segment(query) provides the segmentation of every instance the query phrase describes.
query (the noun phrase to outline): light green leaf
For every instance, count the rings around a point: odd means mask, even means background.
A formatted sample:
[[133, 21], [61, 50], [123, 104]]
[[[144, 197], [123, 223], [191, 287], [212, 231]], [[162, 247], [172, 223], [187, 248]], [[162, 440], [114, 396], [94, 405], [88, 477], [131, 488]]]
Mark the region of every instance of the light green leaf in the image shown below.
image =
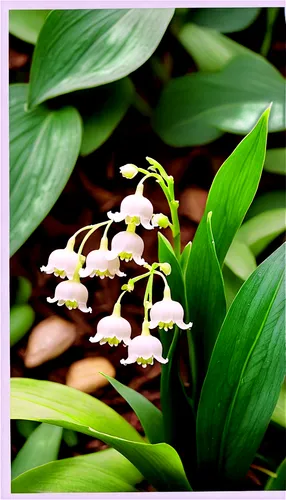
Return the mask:
[[241, 55], [251, 55], [255, 57], [260, 57], [248, 49], [225, 36], [212, 29], [200, 27], [195, 24], [189, 23], [183, 26], [177, 36], [181, 43], [193, 58], [200, 71], [212, 72], [220, 70], [235, 57]]
[[105, 450], [83, 456], [79, 456], [51, 462], [40, 467], [37, 467], [21, 475], [12, 481], [12, 493], [56, 493], [91, 492], [91, 493], [102, 492], [133, 492], [137, 491], [133, 486], [141, 481], [143, 477], [129, 461], [114, 449], [110, 448]]
[[286, 428], [286, 378], [281, 388], [281, 389], [277, 403], [272, 416], [271, 420], [277, 424], [285, 428]]
[[245, 476], [269, 423], [278, 398], [285, 371], [285, 306], [284, 302], [285, 278], [284, 272], [285, 244], [264, 261], [244, 284], [232, 304], [223, 324], [216, 343], [202, 391], [198, 409], [197, 426], [198, 460], [201, 474], [216, 488], [227, 480], [237, 482]]
[[278, 71], [265, 60], [251, 56], [239, 56], [234, 59], [220, 71], [212, 74], [195, 73], [171, 80], [166, 86], [163, 91], [153, 117], [153, 127], [163, 141], [172, 146], [190, 146], [204, 144], [215, 140], [225, 132], [240, 134], [246, 134], [252, 129], [262, 112], [272, 101], [273, 105], [269, 123], [269, 131], [279, 131], [285, 129], [285, 80]]
[[188, 262], [190, 255], [191, 250], [192, 242], [188, 242], [185, 247], [182, 253], [181, 254], [180, 260], [180, 264], [182, 271], [184, 277], [186, 270]]
[[21, 474], [29, 470], [57, 459], [61, 442], [63, 429], [60, 427], [44, 423], [42, 423], [32, 432], [12, 463], [12, 479], [14, 479]]
[[276, 472], [278, 477], [274, 478], [269, 478], [269, 479], [266, 485], [265, 490], [272, 490], [285, 491], [286, 489], [286, 457], [282, 462], [278, 468]]
[[266, 155], [264, 167], [265, 170], [271, 173], [286, 175], [286, 148], [278, 148], [276, 149], [271, 149], [267, 150]]
[[227, 309], [229, 308], [236, 295], [243, 284], [243, 280], [242, 280], [231, 271], [227, 266], [223, 266], [223, 271], [222, 269], [224, 284], [225, 292]]
[[9, 32], [13, 35], [19, 38], [24, 41], [32, 44], [36, 44], [40, 31], [47, 17], [50, 12], [49, 10], [9, 10]]
[[262, 194], [255, 198], [248, 211], [245, 217], [244, 221], [245, 221], [263, 212], [266, 212], [275, 209], [282, 208], [286, 208], [286, 199], [284, 191], [273, 191]]
[[[212, 220], [217, 220], [218, 214], [209, 212], [207, 216], [200, 225], [200, 232], [193, 242], [192, 248], [185, 276], [190, 319], [193, 323], [192, 331], [192, 335], [196, 348], [196, 354], [197, 362], [200, 367], [196, 376], [204, 377], [209, 361], [217, 336], [226, 313], [226, 304], [222, 274], [216, 251], [216, 240], [214, 239], [212, 227]], [[199, 386], [203, 382], [199, 379]]]
[[252, 252], [247, 245], [236, 237], [233, 241], [229, 249], [225, 259], [225, 263], [233, 273], [240, 278], [245, 281], [256, 268], [257, 266], [255, 258]]
[[10, 314], [10, 347], [14, 346], [30, 329], [34, 321], [35, 317], [35, 312], [29, 304], [23, 304], [21, 305], [15, 305], [11, 307]]
[[190, 486], [185, 475], [181, 461], [176, 451], [170, 446], [164, 443], [160, 444], [147, 444], [132, 426], [117, 413], [99, 400], [72, 388], [51, 382], [29, 379], [11, 378], [11, 419], [17, 419], [34, 420], [53, 424], [87, 434], [101, 440], [114, 448], [127, 458], [156, 489], [164, 491], [184, 491], [190, 490]]
[[77, 110], [71, 107], [66, 107], [59, 110], [50, 110], [46, 106], [42, 106], [31, 112], [25, 111], [25, 105], [28, 85], [24, 84], [10, 85], [10, 252], [12, 256], [27, 239], [41, 222], [53, 206], [65, 186], [68, 179], [76, 162], [81, 142], [81, 120]]
[[228, 33], [240, 31], [252, 24], [257, 17], [261, 9], [259, 8], [227, 8], [206, 8], [193, 10], [191, 20], [195, 23], [201, 26], [205, 26], [224, 33]]
[[105, 377], [116, 390], [128, 403], [134, 411], [139, 419], [146, 435], [149, 441], [153, 444], [164, 442], [164, 436], [163, 419], [161, 411], [145, 397], [131, 388], [126, 386], [115, 379], [102, 373]]
[[242, 242], [250, 248], [251, 252], [256, 256], [264, 250], [272, 240], [285, 231], [286, 227], [286, 208], [278, 209], [280, 208], [261, 213], [250, 219], [242, 225], [237, 234], [236, 239]]
[[83, 156], [90, 154], [98, 148], [108, 139], [124, 116], [130, 106], [134, 92], [134, 88], [129, 78], [125, 78], [116, 82], [97, 88], [83, 91], [79, 97], [79, 105], [75, 104], [83, 119], [83, 136], [80, 154]]
[[33, 107], [50, 98], [76, 90], [94, 87], [118, 80], [139, 68], [153, 53], [161, 40], [174, 13], [174, 9], [136, 9], [104, 9], [82, 10], [54, 10], [48, 18], [41, 32], [36, 46], [32, 63], [30, 79], [30, 89], [28, 99], [29, 107]]

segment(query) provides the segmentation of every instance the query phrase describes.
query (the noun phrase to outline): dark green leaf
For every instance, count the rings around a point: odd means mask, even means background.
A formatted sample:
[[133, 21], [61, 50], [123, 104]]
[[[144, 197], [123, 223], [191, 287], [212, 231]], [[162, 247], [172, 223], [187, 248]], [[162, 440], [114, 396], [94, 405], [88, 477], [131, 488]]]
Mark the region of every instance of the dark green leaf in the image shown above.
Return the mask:
[[172, 146], [188, 146], [204, 144], [210, 142], [219, 137], [225, 132], [244, 134], [248, 133], [255, 124], [264, 109], [273, 101], [273, 105], [268, 129], [273, 132], [285, 129], [285, 80], [278, 71], [266, 61], [260, 57], [246, 56], [238, 56], [220, 71], [212, 74], [195, 73], [172, 80], [165, 88], [162, 93], [154, 115], [153, 122], [154, 129], [165, 142]]
[[76, 162], [81, 142], [81, 119], [75, 108], [68, 107], [55, 111], [49, 110], [46, 106], [42, 106], [31, 112], [25, 111], [25, 105], [28, 85], [24, 84], [10, 85], [10, 252], [12, 256], [27, 239], [51, 209], [62, 191], [69, 177]]
[[51, 382], [29, 379], [11, 378], [11, 418], [16, 419], [35, 420], [55, 424], [65, 428], [76, 430], [97, 438], [113, 447], [129, 460], [155, 488], [164, 491], [180, 491], [190, 490], [190, 486], [187, 480], [180, 458], [174, 449], [165, 443], [155, 444], [147, 444], [132, 426], [122, 417], [102, 402], [88, 395], [69, 387]]
[[286, 148], [276, 148], [278, 149], [273, 149], [267, 150], [265, 161], [264, 169], [269, 172], [277, 174], [286, 175]]
[[131, 388], [126, 386], [113, 378], [108, 376], [103, 373], [104, 376], [117, 391], [128, 403], [134, 411], [139, 419], [146, 435], [149, 441], [153, 444], [164, 442], [164, 435], [163, 420], [161, 411], [142, 395]]
[[37, 422], [26, 420], [19, 420], [17, 421], [16, 422], [16, 427], [18, 432], [26, 439], [27, 439], [34, 430], [38, 427], [39, 423]]
[[32, 10], [9, 10], [9, 32], [13, 35], [23, 40], [32, 44], [36, 44], [40, 31], [50, 11], [48, 10]]
[[112, 133], [122, 119], [131, 103], [133, 97], [134, 89], [131, 81], [128, 77], [113, 83], [105, 85], [101, 87], [81, 92], [80, 103], [76, 106], [82, 117], [83, 121], [83, 138], [81, 148], [81, 155], [85, 156], [91, 153], [102, 145]]
[[52, 462], [27, 472], [21, 475], [16, 479], [12, 481], [12, 493], [56, 493], [91, 492], [91, 493], [102, 492], [133, 492], [137, 491], [133, 486], [143, 480], [142, 476], [129, 461], [115, 450], [113, 448], [82, 456], [74, 457]]
[[32, 291], [32, 284], [27, 278], [20, 276], [18, 278], [18, 285], [14, 304], [18, 305], [25, 304], [29, 299], [31, 295]]
[[44, 423], [42, 423], [32, 432], [12, 463], [12, 479], [14, 479], [21, 474], [29, 470], [57, 459], [62, 437], [62, 428], [60, 427]]
[[278, 398], [285, 371], [285, 339], [284, 280], [285, 244], [265, 260], [243, 285], [229, 310], [218, 337], [202, 391], [198, 410], [197, 425], [198, 459], [201, 473], [216, 484], [223, 480], [238, 481], [246, 474], [269, 423]]
[[35, 312], [29, 304], [24, 304], [22, 305], [15, 305], [11, 307], [10, 314], [10, 347], [14, 346], [30, 329], [34, 321], [35, 317]]
[[161, 40], [174, 13], [174, 9], [104, 9], [82, 10], [54, 10], [47, 19], [38, 39], [33, 58], [30, 79], [30, 90], [28, 99], [29, 107], [33, 107], [50, 98], [84, 88], [90, 88], [118, 80], [139, 68], [153, 53]]
[[158, 250], [159, 262], [168, 262], [171, 266], [171, 274], [167, 278], [168, 283], [171, 289], [172, 299], [178, 301], [185, 307], [186, 302], [184, 281], [180, 264], [169, 241], [167, 239], [162, 233], [158, 232]]
[[63, 429], [63, 441], [68, 445], [66, 446], [72, 447], [76, 446], [78, 443], [78, 437], [76, 432], [70, 429]]
[[278, 468], [277, 471], [277, 477], [275, 478], [270, 478], [267, 483], [265, 489], [266, 490], [272, 490], [285, 491], [286, 489], [286, 458], [285, 458]]
[[227, 8], [211, 8], [195, 9], [191, 17], [192, 21], [201, 26], [205, 26], [224, 33], [229, 33], [243, 30], [253, 23], [261, 9], [259, 8]]

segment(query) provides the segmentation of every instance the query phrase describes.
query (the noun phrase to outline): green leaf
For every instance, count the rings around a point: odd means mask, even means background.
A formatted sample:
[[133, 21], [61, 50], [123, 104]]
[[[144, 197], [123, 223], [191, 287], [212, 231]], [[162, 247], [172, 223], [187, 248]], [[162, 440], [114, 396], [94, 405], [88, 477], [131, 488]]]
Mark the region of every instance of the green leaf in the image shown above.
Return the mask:
[[35, 312], [29, 304], [24, 304], [22, 305], [15, 305], [11, 307], [10, 314], [10, 347], [14, 346], [30, 329], [34, 321], [35, 317]]
[[164, 442], [164, 438], [163, 419], [161, 411], [145, 397], [133, 389], [128, 387], [111, 377], [102, 373], [105, 377], [116, 390], [128, 403], [134, 411], [139, 419], [146, 435], [149, 441], [153, 444]]
[[282, 427], [286, 428], [286, 379], [285, 379], [281, 389], [277, 403], [272, 416], [271, 420]]
[[18, 286], [14, 303], [17, 305], [25, 304], [29, 299], [32, 293], [32, 284], [27, 278], [20, 276], [18, 278]]
[[59, 110], [50, 110], [45, 106], [41, 106], [36, 110], [29, 112], [25, 110], [25, 105], [28, 85], [24, 84], [10, 85], [10, 252], [12, 256], [27, 239], [44, 218], [57, 200], [67, 182], [78, 157], [81, 141], [81, 120], [77, 110], [71, 107], [66, 107]]
[[265, 155], [267, 135], [267, 126], [270, 109], [268, 108], [262, 115], [253, 129], [240, 143], [233, 152], [226, 160], [220, 168], [215, 177], [209, 192], [204, 215], [197, 230], [193, 242], [189, 265], [194, 257], [199, 262], [199, 255], [201, 251], [201, 232], [205, 227], [207, 215], [210, 211], [213, 213], [212, 222], [212, 228], [218, 259], [221, 265], [222, 264], [234, 237], [243, 220], [246, 213], [254, 197], [260, 181]]
[[39, 423], [37, 422], [26, 420], [19, 420], [17, 421], [16, 422], [16, 427], [18, 432], [26, 439], [30, 436], [35, 429], [39, 426]]
[[102, 145], [110, 136], [123, 118], [129, 107], [132, 101], [134, 90], [133, 84], [129, 78], [125, 78], [116, 82], [94, 89], [82, 91], [79, 99], [80, 101], [78, 105], [75, 104], [83, 119], [83, 137], [80, 154], [83, 156], [90, 154]]
[[242, 225], [237, 234], [236, 239], [248, 246], [255, 256], [262, 252], [268, 245], [272, 241], [286, 229], [286, 209], [282, 208], [283, 209], [276, 209], [262, 213], [250, 219]]
[[252, 56], [239, 56], [234, 59], [221, 70], [213, 74], [195, 73], [171, 80], [166, 86], [163, 91], [153, 117], [153, 127], [163, 141], [172, 146], [190, 146], [204, 144], [215, 140], [226, 132], [245, 134], [249, 132], [255, 124], [262, 112], [272, 100], [273, 104], [269, 125], [270, 132], [283, 130], [285, 126], [285, 80], [278, 71], [265, 60], [260, 57], [256, 58]]
[[207, 216], [200, 225], [200, 231], [193, 243], [185, 277], [187, 292], [187, 297], [190, 314], [190, 319], [193, 323], [192, 334], [196, 347], [198, 362], [204, 366], [204, 370], [200, 369], [201, 375], [206, 371], [213, 348], [220, 328], [226, 313], [226, 304], [222, 274], [216, 252], [216, 241], [214, 238], [212, 228], [212, 220], [217, 218], [219, 214], [209, 212]]
[[181, 461], [175, 450], [167, 444], [146, 444], [143, 439], [133, 427], [117, 413], [99, 400], [72, 388], [51, 382], [29, 379], [11, 378], [11, 418], [16, 419], [34, 420], [53, 424], [87, 434], [101, 440], [114, 448], [128, 459], [156, 489], [164, 491], [180, 491], [190, 490], [190, 486], [185, 475]]
[[240, 31], [252, 24], [259, 14], [261, 8], [204, 8], [202, 9], [195, 9], [192, 14], [191, 18], [193, 22], [201, 26], [205, 26], [224, 33], [228, 33]]
[[190, 256], [192, 242], [188, 242], [185, 247], [182, 253], [181, 254], [180, 261], [180, 265], [182, 270], [183, 276], [185, 276], [186, 270]]
[[266, 485], [265, 490], [272, 490], [285, 491], [286, 487], [286, 457], [282, 462], [278, 468], [276, 472], [278, 477], [274, 478], [269, 478], [269, 479]]
[[285, 371], [285, 342], [284, 333], [285, 325], [284, 294], [285, 278], [284, 274], [285, 244], [265, 260], [244, 284], [232, 304], [223, 324], [216, 343], [202, 391], [198, 409], [197, 424], [198, 459], [201, 474], [211, 482], [213, 488], [221, 485], [221, 481], [238, 481], [245, 476], [269, 423], [278, 398]]
[[177, 36], [181, 43], [193, 58], [200, 71], [212, 72], [220, 70], [235, 57], [241, 55], [251, 55], [257, 58], [259, 56], [248, 49], [225, 36], [212, 29], [199, 27], [195, 24], [189, 23], [183, 26]]
[[66, 446], [72, 447], [76, 446], [78, 443], [78, 437], [76, 432], [70, 429], [63, 429], [63, 441], [68, 445]]
[[261, 195], [255, 198], [248, 211], [245, 217], [244, 221], [245, 221], [263, 212], [266, 212], [275, 209], [282, 208], [286, 208], [286, 199], [284, 191], [271, 191], [273, 192], [268, 192]]
[[102, 492], [133, 492], [137, 491], [133, 486], [143, 480], [142, 476], [128, 460], [115, 450], [111, 448], [105, 450], [83, 456], [79, 456], [51, 462], [47, 464], [27, 472], [12, 481], [12, 493], [56, 493], [91, 492], [91, 493]]
[[267, 150], [266, 155], [264, 167], [265, 170], [271, 173], [286, 175], [286, 148], [276, 148], [278, 149], [273, 149]]
[[94, 87], [118, 80], [139, 68], [153, 53], [161, 40], [174, 13], [174, 9], [104, 9], [82, 10], [53, 10], [41, 31], [35, 50], [31, 70], [28, 103], [29, 107], [33, 107], [50, 98], [76, 90]]
[[233, 273], [244, 281], [245, 281], [256, 268], [257, 267], [255, 258], [252, 252], [247, 245], [236, 237], [233, 241], [229, 249], [225, 259], [225, 263]]
[[185, 286], [182, 271], [180, 264], [175, 254], [172, 246], [166, 237], [162, 233], [158, 232], [158, 249], [159, 263], [168, 262], [171, 266], [171, 273], [166, 278], [171, 289], [172, 299], [180, 302], [184, 308], [186, 307]]
[[227, 309], [229, 308], [236, 295], [243, 284], [243, 280], [241, 279], [232, 272], [227, 266], [223, 266], [223, 276], [225, 292]]
[[62, 428], [60, 427], [44, 423], [42, 423], [32, 432], [12, 463], [12, 474], [11, 472], [12, 479], [14, 479], [21, 474], [29, 470], [57, 459], [62, 437]]
[[49, 10], [9, 10], [9, 32], [13, 35], [19, 38], [24, 41], [32, 44], [36, 44], [40, 31], [47, 17], [50, 12]]

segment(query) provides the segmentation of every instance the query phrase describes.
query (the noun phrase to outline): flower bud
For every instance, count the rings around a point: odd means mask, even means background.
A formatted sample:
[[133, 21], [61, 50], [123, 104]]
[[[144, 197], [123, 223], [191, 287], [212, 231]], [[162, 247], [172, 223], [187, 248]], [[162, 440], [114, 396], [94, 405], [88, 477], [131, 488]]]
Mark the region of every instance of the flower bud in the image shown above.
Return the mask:
[[167, 216], [161, 213], [157, 214], [154, 214], [152, 218], [152, 223], [154, 227], [167, 228], [170, 224], [170, 222]]
[[123, 177], [127, 178], [128, 179], [132, 179], [136, 176], [138, 172], [138, 168], [133, 164], [127, 164], [121, 167], [120, 166], [120, 171]]
[[160, 267], [160, 271], [161, 271], [167, 276], [171, 274], [172, 269], [170, 264], [166, 262], [161, 264], [160, 263], [159, 269]]

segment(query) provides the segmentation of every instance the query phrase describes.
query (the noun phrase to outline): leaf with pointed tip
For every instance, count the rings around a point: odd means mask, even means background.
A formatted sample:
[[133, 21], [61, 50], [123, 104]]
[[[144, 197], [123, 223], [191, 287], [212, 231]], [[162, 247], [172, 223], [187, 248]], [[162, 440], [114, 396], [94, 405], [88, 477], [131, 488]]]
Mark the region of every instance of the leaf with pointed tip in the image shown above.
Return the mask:
[[277, 473], [277, 477], [275, 478], [269, 478], [269, 479], [266, 485], [265, 490], [269, 490], [274, 491], [272, 490], [285, 491], [286, 489], [286, 457], [279, 466], [276, 473]]
[[10, 9], [9, 12], [9, 32], [13, 35], [24, 41], [32, 44], [36, 44], [40, 31], [47, 17], [50, 12], [49, 10], [18, 10]]
[[254, 22], [261, 10], [260, 8], [227, 8], [204, 8], [196, 9], [191, 15], [191, 20], [201, 26], [205, 26], [224, 33], [229, 33], [239, 31], [244, 29]]

